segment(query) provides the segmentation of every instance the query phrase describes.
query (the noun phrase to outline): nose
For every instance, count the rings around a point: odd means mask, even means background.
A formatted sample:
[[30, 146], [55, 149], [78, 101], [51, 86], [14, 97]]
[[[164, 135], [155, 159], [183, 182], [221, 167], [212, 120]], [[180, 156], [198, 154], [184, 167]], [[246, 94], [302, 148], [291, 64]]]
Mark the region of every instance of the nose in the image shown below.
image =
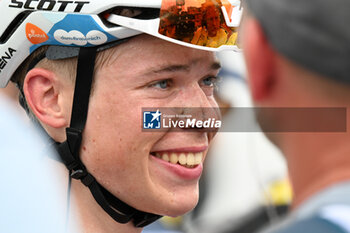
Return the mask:
[[215, 100], [212, 96], [208, 96], [204, 91], [201, 86], [197, 83], [193, 83], [192, 85], [185, 88], [180, 91], [179, 98], [179, 102], [181, 103], [181, 107], [192, 108], [210, 108], [217, 107], [217, 104]]
[[217, 103], [213, 96], [207, 96], [206, 94], [198, 83], [196, 83], [190, 87], [185, 89], [181, 91], [179, 98], [179, 107], [178, 112], [182, 115], [187, 115], [191, 118], [194, 118], [198, 120], [205, 120], [210, 118], [219, 119], [221, 118]]

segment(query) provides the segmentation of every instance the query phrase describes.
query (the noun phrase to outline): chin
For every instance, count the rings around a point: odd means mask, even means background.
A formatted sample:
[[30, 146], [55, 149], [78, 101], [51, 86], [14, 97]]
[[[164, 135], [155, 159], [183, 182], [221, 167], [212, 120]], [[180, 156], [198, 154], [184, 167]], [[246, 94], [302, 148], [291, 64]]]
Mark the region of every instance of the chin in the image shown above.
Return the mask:
[[197, 188], [190, 193], [187, 193], [175, 194], [174, 198], [167, 202], [167, 206], [162, 214], [162, 215], [174, 217], [180, 216], [185, 214], [192, 210], [197, 205], [199, 196], [198, 188]]

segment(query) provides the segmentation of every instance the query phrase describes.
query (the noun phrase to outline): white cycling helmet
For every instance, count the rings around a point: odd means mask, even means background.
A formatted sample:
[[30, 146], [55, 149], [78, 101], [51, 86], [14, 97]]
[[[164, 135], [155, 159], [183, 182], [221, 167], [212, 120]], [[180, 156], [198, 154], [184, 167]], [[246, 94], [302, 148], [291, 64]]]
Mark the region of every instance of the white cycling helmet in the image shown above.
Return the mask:
[[[197, 48], [216, 51], [224, 49], [238, 50], [235, 41], [226, 41], [229, 45], [214, 48], [201, 46], [184, 42], [187, 38], [183, 37], [174, 39], [160, 33], [164, 28], [173, 26], [184, 35], [194, 33], [196, 23], [200, 24], [204, 22], [195, 22], [199, 14], [204, 14], [202, 5], [207, 2], [204, 0], [168, 0], [164, 1], [158, 0], [102, 0], [81, 0], [72, 2], [67, 0], [0, 0], [0, 7], [1, 11], [0, 18], [0, 87], [5, 87], [12, 75], [20, 65], [34, 50], [44, 45], [58, 45], [78, 47], [89, 47], [108, 43], [140, 34], [145, 33], [176, 43]], [[242, 12], [238, 9], [239, 1], [235, 0], [206, 0], [210, 2], [222, 2], [222, 10], [217, 12], [226, 23], [226, 32], [229, 28], [235, 34]], [[191, 13], [183, 14], [184, 11], [168, 10], [195, 2]], [[159, 18], [162, 6], [162, 19]]]
[[[123, 202], [103, 188], [88, 171], [80, 160], [79, 155], [82, 133], [86, 120], [96, 52], [108, 48], [124, 41], [128, 38], [144, 33], [172, 42], [182, 45], [205, 50], [216, 51], [225, 49], [238, 50], [237, 43], [237, 30], [242, 14], [239, 0], [75, 0], [0, 0], [0, 63], [0, 87], [5, 87], [15, 72], [28, 57], [37, 49], [43, 46], [49, 46], [44, 53], [33, 59], [28, 70], [34, 67], [39, 61], [45, 57], [50, 60], [78, 57], [76, 80], [70, 127], [66, 129], [67, 139], [64, 143], [54, 143], [62, 161], [70, 172], [71, 177], [82, 181], [90, 190], [98, 204], [115, 220], [121, 223], [132, 221], [136, 227], [142, 227], [158, 219], [160, 216], [139, 211]], [[210, 43], [202, 40], [200, 36], [200, 30], [203, 26], [208, 28], [208, 34], [211, 38]]]

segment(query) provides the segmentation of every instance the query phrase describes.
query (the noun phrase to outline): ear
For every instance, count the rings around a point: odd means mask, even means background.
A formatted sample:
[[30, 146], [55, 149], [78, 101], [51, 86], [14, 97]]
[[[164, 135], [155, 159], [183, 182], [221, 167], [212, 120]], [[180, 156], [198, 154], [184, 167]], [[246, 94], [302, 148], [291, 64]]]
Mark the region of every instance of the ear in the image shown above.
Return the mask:
[[246, 17], [242, 29], [243, 39], [243, 49], [245, 57], [246, 64], [249, 77], [250, 85], [251, 90], [254, 101], [260, 101], [268, 97], [272, 90], [275, 82], [274, 68], [275, 62], [274, 63], [275, 53], [270, 46], [264, 33], [261, 26], [257, 20], [251, 17]]
[[66, 119], [64, 110], [67, 109], [63, 106], [64, 102], [59, 98], [63, 98], [62, 91], [62, 86], [57, 76], [51, 71], [46, 70], [41, 68], [34, 68], [27, 73], [23, 86], [23, 89], [28, 105], [36, 117], [43, 123], [51, 127], [56, 128], [61, 128], [67, 126], [68, 119]]

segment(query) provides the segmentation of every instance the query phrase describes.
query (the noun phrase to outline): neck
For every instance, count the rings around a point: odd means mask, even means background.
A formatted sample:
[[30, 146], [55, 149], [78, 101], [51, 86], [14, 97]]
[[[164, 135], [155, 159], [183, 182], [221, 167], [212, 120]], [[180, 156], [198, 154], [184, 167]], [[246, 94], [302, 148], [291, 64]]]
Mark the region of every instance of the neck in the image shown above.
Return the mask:
[[293, 208], [297, 207], [316, 193], [332, 185], [346, 180], [350, 180], [350, 149], [349, 144], [350, 138], [344, 138], [345, 134], [349, 137], [347, 133], [325, 133], [323, 134], [296, 134], [291, 137], [293, 137], [292, 144], [284, 146], [284, 152], [288, 162], [289, 170], [294, 192]]
[[73, 201], [71, 206], [70, 215], [73, 219], [77, 219], [79, 223], [78, 229], [82, 232], [87, 233], [138, 233], [142, 232], [142, 228], [135, 228], [131, 222], [125, 224], [121, 224], [117, 222], [108, 215], [98, 204], [93, 197], [89, 189], [80, 182], [80, 181], [73, 179], [72, 182], [71, 192]]

